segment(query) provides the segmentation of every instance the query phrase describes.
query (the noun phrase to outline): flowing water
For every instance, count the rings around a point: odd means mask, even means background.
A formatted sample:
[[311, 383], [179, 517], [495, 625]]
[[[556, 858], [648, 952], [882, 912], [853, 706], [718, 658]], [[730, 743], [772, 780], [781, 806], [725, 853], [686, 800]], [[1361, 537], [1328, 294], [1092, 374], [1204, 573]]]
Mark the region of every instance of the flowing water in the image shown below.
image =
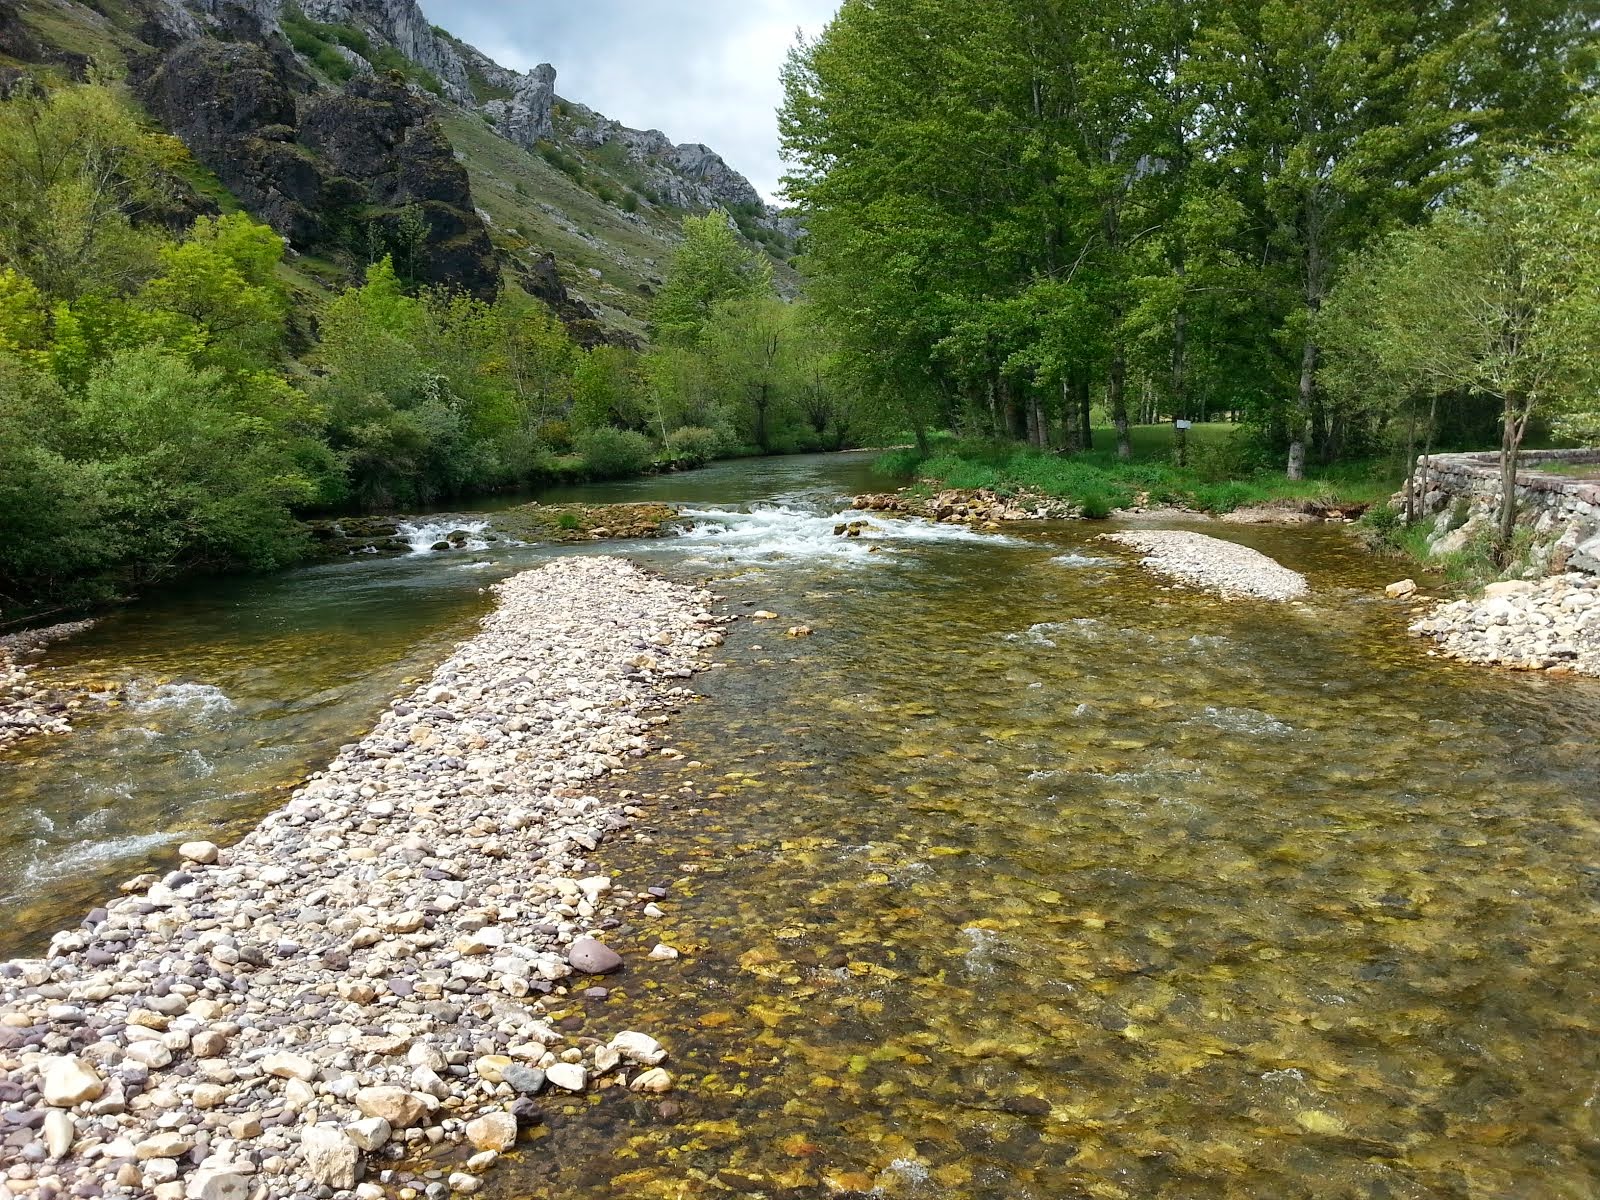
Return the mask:
[[[683, 578], [711, 578], [734, 611], [777, 610], [779, 622], [742, 621], [670, 733], [685, 760], [653, 762], [616, 783], [660, 796], [641, 840], [604, 846], [600, 858], [626, 892], [663, 885], [665, 918], [636, 917], [616, 941], [635, 963], [605, 998], [557, 1010], [596, 1035], [645, 1028], [668, 1045], [679, 1090], [664, 1100], [614, 1091], [555, 1102], [535, 1141], [488, 1177], [487, 1195], [550, 1200], [846, 1196], [992, 1198], [1584, 1197], [1600, 1195], [1600, 920], [1600, 685], [1472, 670], [1433, 659], [1403, 633], [1404, 611], [1372, 598], [1393, 568], [1360, 554], [1339, 530], [1222, 529], [1309, 575], [1314, 592], [1303, 606], [1223, 601], [1160, 585], [1086, 523], [989, 534], [874, 518], [862, 539], [834, 537], [840, 495], [872, 485], [859, 458], [729, 464], [691, 475], [590, 489], [564, 499], [681, 499], [697, 511], [697, 530], [670, 543], [609, 546]], [[12, 950], [30, 948], [188, 832], [242, 829], [472, 627], [490, 580], [559, 552], [526, 547], [354, 562], [197, 590], [122, 612], [46, 659], [46, 671], [125, 682], [129, 701], [74, 734], [0, 761], [0, 885]], [[658, 939], [684, 951], [677, 963], [640, 961]]]

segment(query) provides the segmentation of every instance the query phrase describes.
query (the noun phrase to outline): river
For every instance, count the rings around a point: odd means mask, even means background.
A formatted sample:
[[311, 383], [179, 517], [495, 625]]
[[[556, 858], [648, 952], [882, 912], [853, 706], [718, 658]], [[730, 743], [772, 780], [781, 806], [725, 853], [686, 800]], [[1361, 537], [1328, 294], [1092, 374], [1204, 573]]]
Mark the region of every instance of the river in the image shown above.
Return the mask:
[[[657, 939], [683, 949], [678, 963], [639, 963], [600, 1001], [576, 1001], [556, 1015], [599, 1035], [646, 1028], [668, 1045], [679, 1089], [666, 1101], [610, 1092], [558, 1101], [528, 1147], [487, 1177], [488, 1196], [644, 1200], [705, 1196], [1038, 1198], [1591, 1197], [1600, 1189], [1600, 870], [1600, 685], [1476, 670], [1428, 657], [1380, 591], [1394, 572], [1335, 529], [1213, 528], [1307, 574], [1314, 592], [1303, 606], [1223, 601], [1163, 585], [1097, 538], [1107, 523], [1052, 524], [987, 534], [877, 518], [861, 540], [833, 536], [844, 495], [881, 486], [858, 455], [722, 464], [690, 474], [578, 490], [551, 499], [683, 501], [698, 512], [692, 535], [659, 543], [605, 545], [677, 577], [710, 579], [734, 611], [771, 608], [779, 622], [742, 621], [668, 736], [687, 757], [634, 771], [625, 786], [681, 797], [651, 815], [647, 839], [604, 846], [600, 858], [625, 891], [663, 886], [665, 918], [639, 920], [616, 939], [636, 963]], [[30, 951], [188, 835], [225, 839], [247, 828], [473, 627], [492, 580], [571, 549], [505, 548], [343, 562], [264, 579], [207, 583], [120, 611], [48, 655], [45, 674], [122, 684], [127, 702], [0, 762], [0, 891], [6, 952]]]

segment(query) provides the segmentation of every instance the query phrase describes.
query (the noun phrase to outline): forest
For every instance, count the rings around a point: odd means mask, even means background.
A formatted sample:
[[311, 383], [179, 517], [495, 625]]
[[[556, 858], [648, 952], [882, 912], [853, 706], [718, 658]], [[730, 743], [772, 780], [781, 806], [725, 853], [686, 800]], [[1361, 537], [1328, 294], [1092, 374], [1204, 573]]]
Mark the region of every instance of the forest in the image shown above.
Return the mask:
[[113, 81], [25, 90], [0, 104], [0, 608], [98, 600], [196, 570], [265, 569], [298, 561], [307, 550], [302, 515], [397, 508], [496, 490], [694, 466], [716, 457], [839, 447], [855, 436], [826, 368], [806, 305], [779, 300], [767, 258], [737, 237], [726, 214], [691, 217], [654, 307], [654, 339], [643, 352], [607, 343], [583, 349], [541, 303], [508, 286], [492, 304], [412, 281], [406, 255], [379, 246], [359, 279], [310, 303], [284, 285], [285, 243], [275, 232], [238, 211], [187, 219], [179, 196], [197, 168], [179, 141], [149, 128]]
[[859, 394], [913, 434], [924, 457], [941, 429], [1064, 455], [1091, 449], [1092, 413], [1109, 421], [1117, 459], [1131, 458], [1135, 422], [1229, 420], [1247, 427], [1234, 472], [1271, 461], [1287, 480], [1408, 447], [1503, 444], [1510, 461], [1532, 427], [1554, 437], [1595, 437], [1600, 318], [1599, 172], [1594, 105], [1596, 4], [1553, 1], [1420, 5], [1389, 0], [1132, 0], [1124, 2], [849, 0], [823, 35], [791, 52], [781, 119], [791, 199], [807, 214], [809, 299]]

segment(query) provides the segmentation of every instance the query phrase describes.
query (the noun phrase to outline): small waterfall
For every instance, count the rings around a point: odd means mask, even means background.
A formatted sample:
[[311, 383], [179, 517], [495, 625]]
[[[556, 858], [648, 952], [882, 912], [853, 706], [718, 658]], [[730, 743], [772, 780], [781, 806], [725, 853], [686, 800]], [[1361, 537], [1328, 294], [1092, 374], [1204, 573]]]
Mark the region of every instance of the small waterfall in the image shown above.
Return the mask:
[[488, 543], [480, 536], [488, 527], [488, 522], [481, 520], [455, 521], [419, 521], [400, 522], [396, 535], [409, 545], [411, 555], [418, 556], [435, 552], [436, 547], [448, 544], [451, 549], [480, 550], [487, 548]]

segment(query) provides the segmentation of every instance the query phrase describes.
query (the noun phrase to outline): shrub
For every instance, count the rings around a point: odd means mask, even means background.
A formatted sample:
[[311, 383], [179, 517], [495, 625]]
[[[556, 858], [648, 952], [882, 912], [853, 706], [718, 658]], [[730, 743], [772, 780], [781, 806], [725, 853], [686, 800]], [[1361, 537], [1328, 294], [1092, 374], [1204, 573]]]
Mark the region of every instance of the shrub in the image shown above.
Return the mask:
[[569, 454], [573, 448], [573, 432], [569, 422], [565, 420], [550, 420], [542, 423], [535, 432], [538, 440], [557, 454]]
[[579, 518], [575, 513], [569, 512], [563, 512], [558, 515], [557, 520], [557, 527], [564, 530], [576, 530], [580, 528], [581, 522]]
[[1382, 543], [1389, 544], [1393, 542], [1399, 530], [1403, 528], [1403, 512], [1391, 504], [1377, 504], [1369, 508], [1359, 522], [1362, 531]]
[[575, 448], [585, 461], [587, 472], [594, 479], [614, 479], [640, 474], [649, 468], [654, 458], [653, 446], [647, 437], [636, 432], [608, 426], [604, 426], [582, 432], [575, 438]]
[[724, 452], [724, 439], [718, 431], [706, 427], [687, 426], [672, 432], [667, 438], [664, 450], [664, 460], [671, 465], [681, 467], [697, 467], [718, 457]]
[[1081, 515], [1086, 518], [1093, 519], [1106, 519], [1117, 505], [1109, 495], [1099, 492], [1091, 492], [1080, 497], [1078, 502]]

